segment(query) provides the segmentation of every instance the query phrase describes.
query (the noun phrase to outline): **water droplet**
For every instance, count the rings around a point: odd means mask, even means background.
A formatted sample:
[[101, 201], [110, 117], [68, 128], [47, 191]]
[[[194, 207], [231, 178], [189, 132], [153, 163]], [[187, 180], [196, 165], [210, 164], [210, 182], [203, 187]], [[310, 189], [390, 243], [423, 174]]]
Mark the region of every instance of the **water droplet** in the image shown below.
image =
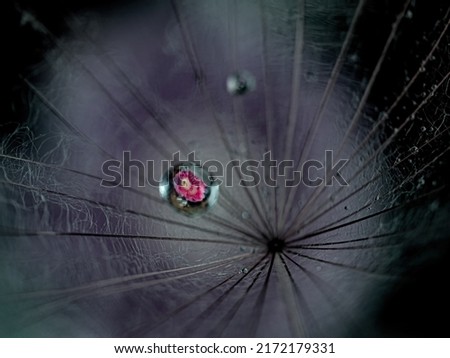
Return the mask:
[[247, 270], [249, 269], [245, 267], [241, 269], [240, 272], [242, 274], [247, 274], [249, 270]]
[[419, 69], [420, 72], [425, 72], [426, 70], [427, 69], [423, 66], [422, 65]]
[[249, 73], [245, 71], [237, 73], [228, 76], [226, 82], [226, 87], [229, 94], [236, 95], [242, 95], [248, 92], [253, 90], [255, 87], [255, 80], [253, 76]]
[[209, 210], [217, 201], [219, 193], [219, 186], [214, 183], [214, 179], [207, 171], [197, 164], [186, 162], [188, 163], [179, 163], [165, 173], [160, 183], [159, 188], [161, 197], [167, 200], [171, 206], [180, 212], [188, 216], [197, 216], [202, 214]]
[[407, 19], [411, 19], [413, 16], [413, 12], [410, 10], [408, 10], [405, 15], [405, 16]]
[[246, 220], [250, 218], [250, 215], [247, 211], [243, 211], [241, 215], [242, 219]]
[[424, 126], [423, 126], [419, 129], [423, 132], [424, 132], [428, 129]]
[[417, 184], [416, 189], [418, 189], [422, 188], [425, 183], [425, 179], [423, 176], [419, 178]]
[[413, 154], [417, 154], [418, 152], [419, 151], [417, 146], [414, 146], [410, 148], [410, 152]]

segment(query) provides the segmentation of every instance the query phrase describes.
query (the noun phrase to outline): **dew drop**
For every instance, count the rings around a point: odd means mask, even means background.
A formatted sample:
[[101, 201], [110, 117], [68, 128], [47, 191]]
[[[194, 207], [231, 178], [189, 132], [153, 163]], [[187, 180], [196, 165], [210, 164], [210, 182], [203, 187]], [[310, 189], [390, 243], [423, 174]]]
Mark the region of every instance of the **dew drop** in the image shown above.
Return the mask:
[[425, 182], [425, 178], [423, 176], [418, 179], [416, 189], [420, 189], [424, 186]]
[[413, 16], [413, 12], [410, 10], [408, 10], [405, 15], [405, 16], [407, 19], [411, 19]]
[[211, 208], [217, 201], [219, 193], [219, 186], [215, 184], [214, 179], [207, 171], [197, 164], [186, 162], [188, 163], [181, 163], [176, 165], [165, 173], [160, 183], [159, 188], [161, 197], [169, 202], [169, 204], [179, 212], [191, 217], [203, 214]]
[[246, 220], [250, 218], [250, 215], [247, 211], [243, 211], [241, 215], [242, 219]]
[[413, 154], [417, 154], [418, 152], [418, 147], [416, 146], [414, 146], [410, 148], [410, 152]]
[[247, 270], [249, 269], [245, 267], [241, 269], [240, 272], [242, 274], [247, 274], [249, 270]]
[[228, 76], [226, 82], [226, 87], [229, 94], [236, 95], [242, 95], [250, 91], [254, 90], [255, 86], [255, 80], [253, 76], [249, 73], [245, 71], [237, 73]]
[[424, 132], [428, 129], [424, 126], [423, 126], [419, 129], [423, 132]]

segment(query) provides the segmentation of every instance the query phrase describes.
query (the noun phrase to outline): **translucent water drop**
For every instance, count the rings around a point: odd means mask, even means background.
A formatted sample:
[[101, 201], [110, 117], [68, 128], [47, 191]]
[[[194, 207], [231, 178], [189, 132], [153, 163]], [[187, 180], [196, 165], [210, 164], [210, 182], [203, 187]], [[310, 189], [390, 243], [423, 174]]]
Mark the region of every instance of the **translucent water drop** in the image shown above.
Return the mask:
[[250, 215], [247, 211], [243, 211], [241, 215], [242, 219], [246, 220], [250, 218]]
[[197, 216], [203, 214], [211, 208], [217, 201], [219, 193], [219, 186], [214, 182], [214, 178], [204, 169], [199, 165], [192, 163], [180, 163], [167, 171], [160, 182], [159, 189], [161, 197], [167, 200], [171, 206], [181, 213], [190, 216]]
[[255, 87], [255, 80], [253, 76], [249, 73], [245, 71], [237, 73], [228, 76], [226, 82], [226, 87], [229, 94], [236, 95], [242, 95], [248, 92], [253, 90]]
[[247, 274], [248, 272], [248, 268], [245, 267], [241, 269], [240, 272], [242, 274]]
[[420, 189], [424, 186], [425, 182], [425, 178], [423, 176], [418, 179], [416, 189]]
[[413, 16], [413, 12], [410, 10], [408, 10], [405, 15], [405, 16], [407, 19], [411, 19]]

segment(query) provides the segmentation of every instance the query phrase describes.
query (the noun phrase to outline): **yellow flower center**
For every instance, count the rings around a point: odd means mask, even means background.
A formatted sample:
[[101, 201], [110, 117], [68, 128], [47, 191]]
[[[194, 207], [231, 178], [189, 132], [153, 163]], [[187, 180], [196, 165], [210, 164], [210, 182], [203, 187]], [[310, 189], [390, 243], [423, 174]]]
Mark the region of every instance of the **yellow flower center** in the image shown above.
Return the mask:
[[185, 178], [181, 180], [181, 186], [186, 189], [188, 189], [190, 187], [190, 183], [189, 179]]

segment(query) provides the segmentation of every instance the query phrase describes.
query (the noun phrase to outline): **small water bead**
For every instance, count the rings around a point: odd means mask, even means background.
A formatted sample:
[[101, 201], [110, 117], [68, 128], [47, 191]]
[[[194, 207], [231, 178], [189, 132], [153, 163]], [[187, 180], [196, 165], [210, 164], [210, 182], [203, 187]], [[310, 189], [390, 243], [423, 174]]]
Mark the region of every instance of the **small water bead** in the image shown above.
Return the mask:
[[250, 215], [247, 211], [243, 211], [241, 215], [242, 219], [246, 220], [250, 218]]
[[159, 188], [161, 197], [167, 200], [171, 206], [180, 212], [188, 216], [197, 216], [203, 214], [207, 211], [217, 202], [219, 186], [215, 184], [214, 179], [207, 171], [197, 164], [191, 163], [181, 163], [176, 165], [165, 173], [160, 183]]
[[241, 269], [240, 272], [242, 274], [247, 274], [249, 270], [247, 270], [249, 269], [245, 267]]
[[417, 146], [414, 146], [410, 148], [410, 152], [415, 155], [415, 154], [419, 153], [417, 152], [419, 151]]
[[425, 184], [425, 179], [423, 176], [418, 179], [416, 189], [421, 189]]
[[255, 86], [255, 79], [251, 74], [246, 71], [241, 71], [243, 72], [236, 73], [229, 76], [226, 81], [226, 87], [229, 94], [236, 95], [242, 95], [250, 91], [254, 90]]
[[411, 19], [413, 16], [413, 12], [410, 10], [408, 10], [405, 15], [405, 16], [407, 19]]

